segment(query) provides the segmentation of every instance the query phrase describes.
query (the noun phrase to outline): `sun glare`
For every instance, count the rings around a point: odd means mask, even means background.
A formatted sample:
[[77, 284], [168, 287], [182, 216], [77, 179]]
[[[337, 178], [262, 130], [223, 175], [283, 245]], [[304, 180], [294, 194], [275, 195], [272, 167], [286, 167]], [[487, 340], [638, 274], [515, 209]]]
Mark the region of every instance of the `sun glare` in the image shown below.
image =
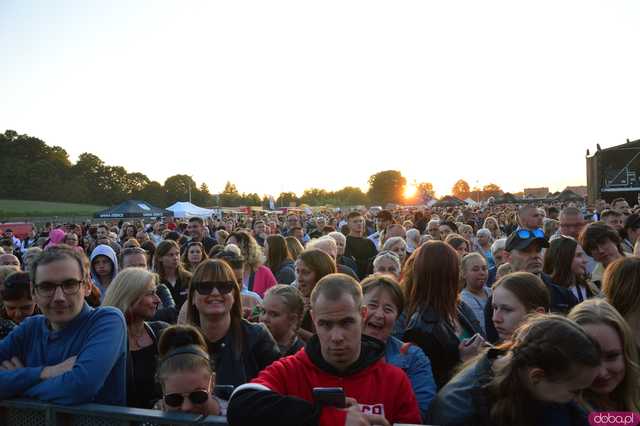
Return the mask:
[[404, 196], [405, 198], [409, 198], [413, 197], [416, 193], [417, 188], [416, 187], [415, 185], [407, 185], [404, 190]]

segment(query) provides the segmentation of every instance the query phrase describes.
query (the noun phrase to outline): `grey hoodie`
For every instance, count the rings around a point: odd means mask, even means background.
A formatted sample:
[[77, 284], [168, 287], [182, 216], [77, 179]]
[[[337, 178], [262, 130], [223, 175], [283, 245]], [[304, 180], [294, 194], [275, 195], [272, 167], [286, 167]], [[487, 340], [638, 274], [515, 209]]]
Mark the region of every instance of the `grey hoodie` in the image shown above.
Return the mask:
[[112, 281], [118, 272], [118, 264], [117, 257], [115, 252], [110, 246], [101, 244], [95, 247], [90, 256], [90, 263], [91, 261], [90, 271], [92, 279], [95, 285], [99, 288], [101, 293], [100, 298], [101, 302], [103, 301], [107, 288], [103, 286], [94, 268], [93, 262], [96, 257], [101, 255], [106, 257], [111, 260], [112, 266]]

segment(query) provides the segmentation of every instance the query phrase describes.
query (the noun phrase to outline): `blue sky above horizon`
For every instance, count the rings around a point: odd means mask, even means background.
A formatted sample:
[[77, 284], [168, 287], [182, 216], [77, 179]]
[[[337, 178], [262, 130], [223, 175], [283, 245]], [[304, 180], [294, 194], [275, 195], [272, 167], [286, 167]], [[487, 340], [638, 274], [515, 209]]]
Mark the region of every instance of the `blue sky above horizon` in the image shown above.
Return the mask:
[[461, 177], [474, 186], [493, 182], [514, 193], [526, 186], [548, 186], [553, 190], [586, 183], [585, 152], [600, 143], [604, 148], [640, 138], [639, 26], [640, 2], [559, 1], [519, 2], [508, 1], [406, 2], [358, 1], [254, 1], [232, 2], [190, 1], [56, 1], [6, 0], [0, 3], [0, 132], [9, 128], [66, 148], [74, 162], [81, 152], [93, 152], [107, 163], [143, 173], [160, 182], [172, 175], [185, 172], [217, 193], [229, 179], [243, 192], [270, 194], [313, 187], [335, 190], [348, 185], [366, 188], [368, 177], [377, 171], [399, 169], [410, 182], [432, 181], [439, 196], [448, 193], [454, 182]]

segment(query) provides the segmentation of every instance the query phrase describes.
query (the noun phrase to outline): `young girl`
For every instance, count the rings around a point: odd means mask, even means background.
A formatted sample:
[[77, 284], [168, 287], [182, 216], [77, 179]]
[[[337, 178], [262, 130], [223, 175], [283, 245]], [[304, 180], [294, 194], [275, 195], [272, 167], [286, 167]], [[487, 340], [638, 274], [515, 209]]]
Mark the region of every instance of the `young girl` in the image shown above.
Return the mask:
[[293, 355], [305, 345], [297, 335], [297, 332], [302, 320], [304, 309], [304, 303], [302, 295], [299, 290], [289, 285], [279, 284], [269, 289], [266, 293], [263, 301], [260, 318], [260, 322], [264, 323], [267, 327], [276, 341], [280, 350], [282, 356]]
[[182, 265], [188, 271], [192, 273], [195, 269], [200, 263], [208, 258], [207, 254], [202, 243], [200, 242], [188, 242], [181, 259]]
[[632, 332], [628, 324], [612, 305], [601, 299], [591, 299], [573, 308], [567, 317], [580, 325], [601, 346], [603, 370], [596, 378], [589, 388], [583, 395], [583, 401], [586, 408], [590, 411], [640, 411], [640, 366], [638, 362], [638, 355]]
[[195, 327], [183, 325], [181, 326], [171, 326], [164, 331], [160, 339], [158, 348], [160, 359], [156, 377], [162, 388], [163, 398], [156, 404], [156, 408], [165, 411], [180, 411], [206, 415], [222, 415], [220, 402], [213, 396], [212, 392], [215, 385], [215, 375], [212, 370], [206, 344], [202, 335]]
[[517, 272], [509, 274], [502, 278], [493, 286], [492, 305], [493, 312], [492, 319], [492, 325], [497, 333], [496, 339], [489, 332], [489, 337], [491, 342], [510, 340], [513, 333], [529, 314], [548, 312], [550, 307], [550, 295], [546, 287], [539, 277], [527, 272]]
[[484, 310], [487, 303], [491, 295], [491, 289], [485, 286], [488, 275], [487, 263], [483, 255], [474, 252], [463, 257], [461, 264], [462, 279], [464, 287], [460, 294], [461, 300], [465, 302], [472, 310], [481, 325], [483, 331], [486, 331]]
[[446, 385], [436, 397], [429, 410], [431, 423], [443, 426], [467, 424], [505, 426], [530, 426], [545, 425], [562, 426], [587, 425], [586, 413], [573, 401], [579, 396], [581, 391], [588, 388], [601, 371], [599, 346], [583, 329], [572, 321], [558, 315], [539, 315], [528, 320], [515, 333], [512, 340], [495, 349], [488, 350], [471, 362]]

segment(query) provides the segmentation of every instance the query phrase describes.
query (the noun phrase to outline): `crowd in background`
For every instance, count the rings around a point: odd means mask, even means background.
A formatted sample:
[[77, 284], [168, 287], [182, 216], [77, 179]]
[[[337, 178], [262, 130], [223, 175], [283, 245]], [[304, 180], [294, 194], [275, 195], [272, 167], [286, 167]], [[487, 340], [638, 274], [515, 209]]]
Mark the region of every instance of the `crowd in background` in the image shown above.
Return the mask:
[[[87, 402], [228, 416], [229, 424], [364, 424], [423, 423], [445, 425], [587, 425], [587, 413], [594, 411], [640, 411], [640, 256], [640, 211], [622, 198], [590, 207], [581, 204], [464, 206], [443, 208], [364, 209], [348, 211], [233, 214], [218, 218], [163, 219], [73, 224], [48, 224], [19, 240], [8, 228], [0, 240], [0, 398], [24, 396], [55, 403], [72, 405]], [[346, 404], [316, 395], [313, 388], [343, 388]]]

